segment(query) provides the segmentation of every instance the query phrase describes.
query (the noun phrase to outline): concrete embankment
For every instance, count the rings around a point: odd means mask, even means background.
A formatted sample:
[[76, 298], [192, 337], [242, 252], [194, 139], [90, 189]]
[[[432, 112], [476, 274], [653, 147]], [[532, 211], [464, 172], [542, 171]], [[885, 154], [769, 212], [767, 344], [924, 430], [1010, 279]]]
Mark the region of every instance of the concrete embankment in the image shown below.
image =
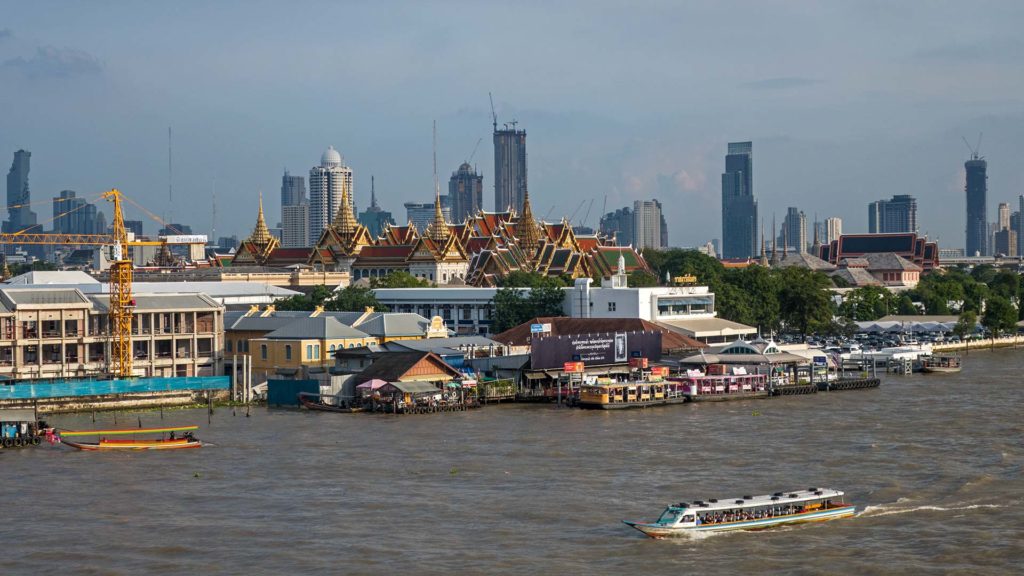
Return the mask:
[[966, 341], [958, 343], [937, 343], [932, 345], [932, 349], [934, 353], [959, 351], [978, 350], [997, 348], [1016, 347], [1024, 346], [1024, 338], [1020, 335], [990, 339]]

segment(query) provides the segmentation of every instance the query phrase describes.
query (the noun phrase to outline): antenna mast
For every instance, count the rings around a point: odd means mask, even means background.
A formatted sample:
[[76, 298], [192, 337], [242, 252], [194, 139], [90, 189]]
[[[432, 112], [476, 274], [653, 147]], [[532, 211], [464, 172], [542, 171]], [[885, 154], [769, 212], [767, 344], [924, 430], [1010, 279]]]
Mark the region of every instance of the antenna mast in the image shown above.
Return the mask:
[[172, 133], [171, 126], [168, 126], [168, 188], [169, 202], [173, 203], [172, 184]]

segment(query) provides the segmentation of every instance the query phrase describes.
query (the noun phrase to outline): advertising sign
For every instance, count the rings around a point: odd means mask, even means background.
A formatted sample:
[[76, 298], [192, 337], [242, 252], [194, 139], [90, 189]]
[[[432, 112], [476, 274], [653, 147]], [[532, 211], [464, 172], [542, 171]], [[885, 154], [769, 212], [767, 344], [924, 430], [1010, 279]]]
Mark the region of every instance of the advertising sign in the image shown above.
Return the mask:
[[537, 323], [535, 324], [531, 324], [530, 328], [530, 332], [533, 333], [540, 333], [544, 331], [543, 329], [544, 325], [542, 324]]
[[568, 373], [584, 373], [584, 362], [565, 362], [563, 366], [563, 372]]
[[813, 358], [813, 362], [815, 366], [827, 366], [827, 358], [824, 356], [814, 356]]
[[646, 358], [650, 361], [656, 362], [661, 359], [662, 333], [653, 331], [647, 332], [635, 332], [582, 334], [574, 335], [546, 336], [535, 335], [531, 349], [531, 368], [536, 369], [561, 369], [566, 362], [582, 362], [589, 366], [620, 364], [625, 365], [631, 357]]
[[644, 369], [648, 368], [648, 359], [644, 357], [637, 358], [630, 358], [629, 363], [630, 367]]

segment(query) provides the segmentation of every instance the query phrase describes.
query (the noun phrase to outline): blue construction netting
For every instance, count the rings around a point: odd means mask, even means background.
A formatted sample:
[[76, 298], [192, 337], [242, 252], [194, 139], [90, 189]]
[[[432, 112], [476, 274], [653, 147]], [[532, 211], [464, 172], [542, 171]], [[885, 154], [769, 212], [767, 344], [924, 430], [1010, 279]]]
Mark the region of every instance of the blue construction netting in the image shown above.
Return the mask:
[[145, 378], [126, 380], [119, 379], [111, 380], [69, 380], [41, 383], [5, 385], [0, 384], [0, 399], [26, 399], [72, 397], [133, 393], [193, 390], [218, 390], [230, 388], [230, 376]]

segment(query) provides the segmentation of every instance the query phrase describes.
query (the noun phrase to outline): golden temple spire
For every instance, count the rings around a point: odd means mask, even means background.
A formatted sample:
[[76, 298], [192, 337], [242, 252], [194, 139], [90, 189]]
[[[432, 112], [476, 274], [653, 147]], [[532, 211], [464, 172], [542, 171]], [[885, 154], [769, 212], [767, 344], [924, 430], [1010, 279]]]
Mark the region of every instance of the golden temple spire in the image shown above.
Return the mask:
[[429, 237], [438, 242], [446, 241], [450, 233], [448, 226], [445, 220], [441, 205], [439, 188], [435, 186], [435, 210], [434, 219], [429, 228]]
[[530, 202], [528, 188], [524, 193], [524, 199], [522, 213], [517, 222], [515, 228], [515, 233], [520, 245], [528, 254], [532, 255], [540, 244], [540, 229], [532, 214], [532, 208]]
[[255, 228], [249, 238], [250, 241], [259, 246], [264, 246], [270, 242], [272, 236], [265, 222], [262, 200], [262, 194], [260, 191], [259, 200], [259, 207], [257, 221]]
[[348, 185], [342, 184], [342, 195], [339, 208], [331, 226], [339, 233], [343, 235], [350, 235], [355, 233], [359, 225], [353, 213], [350, 191]]

